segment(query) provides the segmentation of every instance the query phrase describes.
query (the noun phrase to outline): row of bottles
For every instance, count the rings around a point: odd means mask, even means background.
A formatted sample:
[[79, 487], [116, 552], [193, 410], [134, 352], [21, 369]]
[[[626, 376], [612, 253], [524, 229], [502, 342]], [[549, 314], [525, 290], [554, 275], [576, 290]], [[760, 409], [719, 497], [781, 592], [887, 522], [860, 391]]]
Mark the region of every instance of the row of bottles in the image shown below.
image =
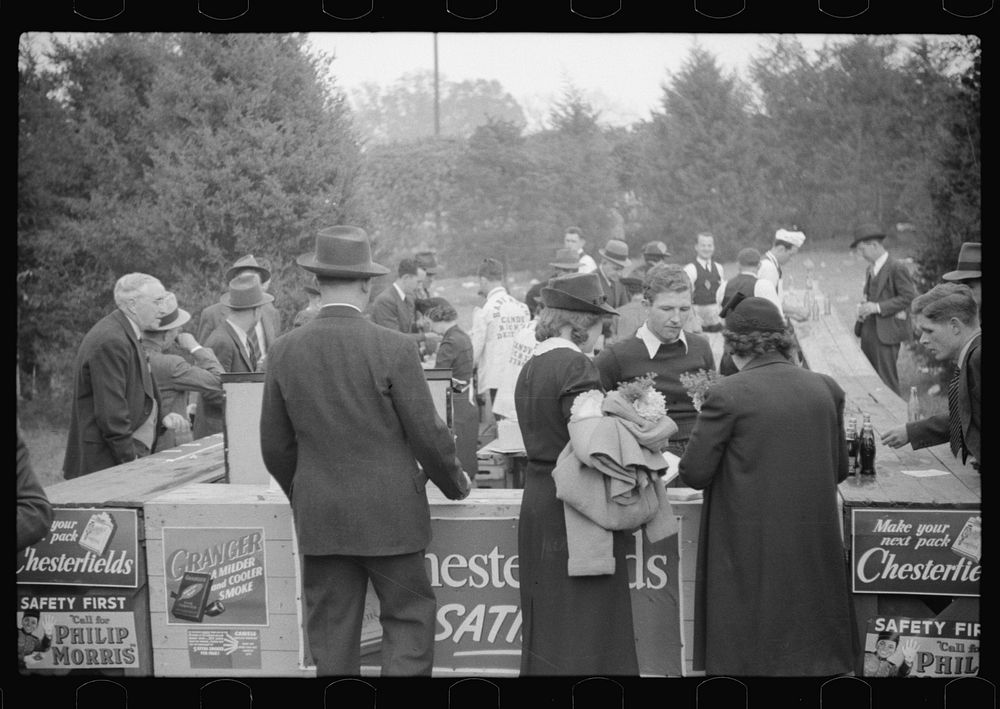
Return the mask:
[[846, 430], [850, 471], [850, 475], [859, 474], [863, 477], [875, 477], [875, 463], [876, 447], [874, 431], [869, 414], [864, 414], [862, 424], [859, 431], [856, 416], [851, 415], [848, 419]]
[[[857, 417], [853, 415], [849, 415], [846, 426], [846, 434], [850, 471], [850, 475], [859, 474], [864, 477], [875, 477], [875, 463], [876, 447], [874, 431], [869, 414], [865, 413], [860, 429], [858, 428]], [[920, 420], [920, 408], [917, 390], [916, 386], [911, 386], [907, 407], [907, 419], [911, 422]]]

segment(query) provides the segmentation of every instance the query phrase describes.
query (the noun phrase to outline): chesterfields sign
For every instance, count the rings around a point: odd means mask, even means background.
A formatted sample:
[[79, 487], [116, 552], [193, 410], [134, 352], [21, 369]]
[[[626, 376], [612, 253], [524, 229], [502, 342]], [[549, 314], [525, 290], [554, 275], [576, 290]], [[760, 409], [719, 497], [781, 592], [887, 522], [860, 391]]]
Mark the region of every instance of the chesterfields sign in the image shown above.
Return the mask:
[[886, 593], [959, 596], [978, 596], [981, 571], [981, 514], [979, 510], [887, 509], [855, 508], [852, 512], [852, 586], [855, 593]]
[[138, 584], [138, 559], [137, 514], [136, 510], [103, 508], [69, 508], [53, 507], [53, 523], [46, 537], [17, 554], [17, 584], [66, 585], [96, 587], [119, 587], [136, 588]]

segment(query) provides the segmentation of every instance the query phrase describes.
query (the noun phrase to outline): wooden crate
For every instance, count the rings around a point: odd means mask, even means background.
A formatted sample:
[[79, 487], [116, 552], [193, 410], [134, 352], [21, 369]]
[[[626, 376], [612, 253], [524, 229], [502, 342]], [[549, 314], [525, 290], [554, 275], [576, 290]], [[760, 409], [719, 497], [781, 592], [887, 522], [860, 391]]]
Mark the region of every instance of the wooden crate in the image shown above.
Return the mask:
[[[284, 494], [261, 485], [195, 485], [169, 492], [146, 503], [146, 536], [154, 674], [158, 676], [314, 676], [315, 672], [306, 666], [302, 640], [298, 562], [290, 507]], [[168, 554], [172, 561], [182, 554], [200, 553], [207, 557], [211, 547], [199, 548], [199, 537], [211, 545], [219, 538], [236, 540], [262, 534], [261, 556], [266, 609], [247, 602], [247, 608], [236, 609], [237, 599], [228, 610], [241, 610], [240, 623], [225, 623], [226, 612], [214, 618], [206, 616], [200, 623], [179, 621], [170, 614], [169, 592], [176, 581], [168, 577]], [[212, 643], [220, 643], [225, 654], [238, 642], [232, 667], [218, 667], [225, 659], [204, 654], [217, 651]], [[233, 550], [240, 542], [223, 541]], [[181, 548], [186, 540], [191, 540], [191, 549]], [[240, 571], [229, 578], [243, 578]], [[216, 571], [226, 567], [215, 563]]]

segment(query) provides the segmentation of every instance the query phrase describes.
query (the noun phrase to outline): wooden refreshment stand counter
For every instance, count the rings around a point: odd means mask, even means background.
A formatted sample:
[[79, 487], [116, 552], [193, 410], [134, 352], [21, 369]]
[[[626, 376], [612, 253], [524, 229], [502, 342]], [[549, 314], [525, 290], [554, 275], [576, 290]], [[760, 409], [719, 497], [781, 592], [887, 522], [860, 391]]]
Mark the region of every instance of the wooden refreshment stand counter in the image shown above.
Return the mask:
[[[65, 536], [29, 548], [36, 558], [81, 555], [87, 536], [86, 566], [103, 553], [134, 561], [135, 578], [116, 578], [99, 587], [101, 570], [73, 578], [35, 568], [19, 574], [19, 609], [40, 606], [56, 620], [53, 647], [27, 668], [32, 672], [62, 674], [72, 669], [107, 675], [264, 677], [307, 677], [316, 675], [305, 645], [297, 552], [290, 505], [260, 463], [258, 427], [262, 375], [224, 375], [227, 398], [227, 432], [46, 489]], [[981, 525], [979, 473], [956, 462], [946, 445], [923, 451], [893, 450], [878, 445], [876, 480], [862, 484], [853, 477], [840, 485], [846, 560], [850, 563], [858, 628], [866, 650], [872, 651], [880, 629], [919, 639], [920, 647], [910, 676], [957, 676], [977, 673], [979, 658], [979, 529]], [[516, 532], [521, 493], [514, 476], [497, 475], [491, 458], [479, 477], [483, 485], [463, 501], [448, 501], [429, 483], [433, 536], [426, 560], [439, 605], [434, 675], [516, 677], [518, 672], [520, 616], [517, 583]], [[687, 488], [668, 488], [681, 532], [654, 545], [637, 531], [628, 558], [640, 667], [645, 676], [691, 676], [694, 582], [702, 494]], [[834, 377], [847, 392], [847, 413], [869, 413], [878, 432], [906, 421], [906, 404], [886, 389], [836, 315], [826, 315], [795, 326], [806, 366]], [[378, 675], [377, 601], [371, 593], [363, 634], [363, 675]], [[439, 414], [447, 421], [449, 372], [429, 369], [428, 378]], [[100, 650], [133, 642], [134, 659]], [[115, 602], [90, 601], [85, 614], [81, 597], [115, 597]], [[100, 524], [110, 515], [114, 527], [109, 537]], [[864, 675], [864, 656], [858, 656], [857, 675]]]

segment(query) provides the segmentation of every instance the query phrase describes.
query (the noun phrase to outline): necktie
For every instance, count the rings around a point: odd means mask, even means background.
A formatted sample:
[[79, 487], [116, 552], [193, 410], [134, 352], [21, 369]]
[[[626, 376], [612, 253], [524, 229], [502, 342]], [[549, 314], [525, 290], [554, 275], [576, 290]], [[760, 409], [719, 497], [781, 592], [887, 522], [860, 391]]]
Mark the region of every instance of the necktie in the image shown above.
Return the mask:
[[256, 371], [258, 361], [260, 353], [260, 348], [256, 332], [256, 325], [247, 332], [247, 343], [250, 360], [251, 370]]
[[950, 432], [950, 447], [953, 454], [958, 457], [960, 449], [962, 452], [962, 459], [964, 464], [967, 455], [964, 448], [962, 437], [962, 427], [958, 401], [959, 394], [960, 368], [956, 366], [949, 384], [948, 395], [949, 426]]

